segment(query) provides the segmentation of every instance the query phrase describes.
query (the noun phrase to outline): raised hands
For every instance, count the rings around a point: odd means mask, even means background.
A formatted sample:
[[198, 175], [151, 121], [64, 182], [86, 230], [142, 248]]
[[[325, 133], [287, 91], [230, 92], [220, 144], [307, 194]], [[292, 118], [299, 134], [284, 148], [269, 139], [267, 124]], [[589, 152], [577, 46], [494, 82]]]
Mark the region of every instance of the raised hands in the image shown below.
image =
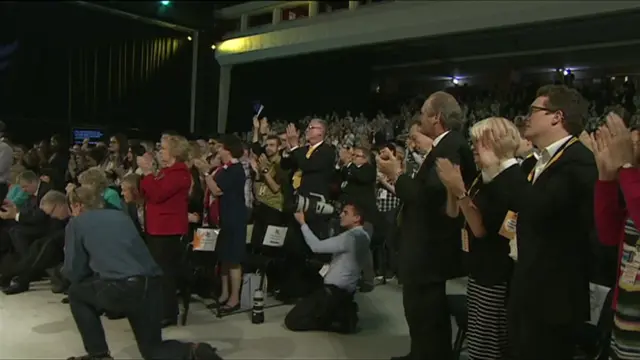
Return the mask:
[[495, 129], [485, 130], [481, 136], [476, 140], [475, 147], [478, 157], [479, 166], [483, 169], [492, 169], [498, 167], [500, 164], [500, 159], [496, 154], [500, 152], [500, 146], [499, 139], [506, 136], [506, 132], [499, 128]]
[[286, 129], [287, 142], [290, 149], [294, 148], [299, 146], [299, 139], [300, 133], [297, 129], [294, 124], [289, 124]]
[[616, 179], [618, 170], [627, 164], [635, 165], [634, 147], [630, 131], [626, 127], [622, 119], [616, 113], [610, 113], [607, 117], [606, 125], [601, 126], [595, 133], [591, 134], [592, 149], [594, 154], [599, 173], [599, 179], [603, 181], [610, 181]]
[[436, 167], [438, 176], [449, 192], [453, 194], [458, 197], [463, 195], [466, 190], [463, 178], [462, 177], [459, 165], [453, 163], [449, 160], [445, 158], [438, 158], [436, 161]]
[[376, 156], [376, 160], [378, 171], [387, 177], [390, 182], [395, 182], [402, 170], [402, 165], [398, 159], [394, 156], [392, 152], [385, 148], [383, 148], [380, 154]]

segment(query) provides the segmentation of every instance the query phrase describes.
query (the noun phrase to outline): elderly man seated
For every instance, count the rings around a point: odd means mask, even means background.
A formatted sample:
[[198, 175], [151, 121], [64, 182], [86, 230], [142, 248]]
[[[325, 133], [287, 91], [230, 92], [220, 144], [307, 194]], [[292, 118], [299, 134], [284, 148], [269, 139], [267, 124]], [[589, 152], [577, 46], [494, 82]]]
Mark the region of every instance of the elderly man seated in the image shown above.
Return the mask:
[[359, 208], [353, 204], [347, 204], [343, 208], [340, 218], [340, 226], [346, 230], [339, 235], [323, 240], [319, 240], [306, 224], [304, 215], [301, 211], [295, 214], [295, 218], [301, 225], [302, 233], [306, 242], [314, 253], [333, 254], [330, 264], [324, 265], [320, 271], [320, 275], [324, 278], [324, 286], [304, 299], [300, 300], [285, 318], [285, 326], [291, 331], [307, 331], [314, 330], [333, 331], [343, 333], [351, 333], [355, 331], [358, 319], [357, 314], [357, 305], [354, 301], [354, 295], [363, 268], [371, 267], [370, 236], [363, 228], [364, 221]]
[[[24, 255], [10, 254], [4, 257], [0, 263], [0, 286], [5, 287], [1, 290], [8, 295], [17, 294], [29, 290], [30, 281], [34, 278], [43, 273], [46, 269], [62, 263], [64, 256], [63, 250], [66, 224], [70, 215], [68, 208], [66, 196], [62, 193], [57, 191], [50, 191], [43, 196], [39, 207], [49, 218], [46, 235], [33, 241]], [[9, 213], [18, 211], [11, 203], [5, 203], [5, 211]]]

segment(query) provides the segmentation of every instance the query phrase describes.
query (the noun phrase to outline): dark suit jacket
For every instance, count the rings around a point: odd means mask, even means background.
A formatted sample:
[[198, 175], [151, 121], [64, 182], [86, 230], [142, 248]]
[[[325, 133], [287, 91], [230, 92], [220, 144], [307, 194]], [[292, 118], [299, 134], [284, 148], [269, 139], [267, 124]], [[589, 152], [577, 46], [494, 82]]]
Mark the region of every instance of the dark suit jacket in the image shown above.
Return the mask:
[[365, 220], [374, 223], [377, 211], [375, 191], [376, 177], [376, 168], [371, 164], [367, 163], [358, 168], [355, 164], [351, 164], [340, 169], [340, 175], [341, 183], [346, 185], [342, 188], [341, 202], [346, 203], [351, 202], [355, 204], [364, 212], [363, 216]]
[[288, 157], [282, 157], [281, 162], [281, 167], [285, 170], [302, 170], [302, 179], [298, 194], [306, 196], [312, 193], [319, 194], [328, 199], [330, 194], [331, 183], [335, 169], [336, 152], [333, 146], [323, 141], [307, 160], [306, 155], [309, 149], [309, 145], [300, 147], [291, 152]]
[[36, 195], [30, 197], [30, 198], [19, 210], [19, 220], [17, 224], [27, 226], [43, 227], [48, 217], [39, 207], [40, 202], [44, 195], [52, 189], [51, 185], [41, 181]]
[[403, 241], [400, 251], [400, 275], [404, 283], [421, 283], [442, 281], [464, 275], [466, 270], [462, 267], [461, 230], [461, 219], [452, 219], [446, 215], [447, 190], [438, 177], [435, 163], [437, 158], [446, 158], [461, 166], [462, 174], [467, 184], [471, 183], [477, 170], [471, 150], [466, 140], [460, 133], [452, 131], [442, 138], [438, 145], [431, 150], [414, 179], [407, 175], [401, 175], [395, 185], [396, 194], [403, 202], [400, 227]]
[[518, 312], [520, 316], [529, 316], [534, 321], [559, 324], [579, 323], [587, 320], [590, 312], [589, 267], [591, 256], [590, 235], [594, 230], [593, 205], [594, 187], [598, 176], [593, 155], [580, 141], [565, 148], [563, 155], [545, 169], [534, 183], [526, 189], [526, 198], [527, 204], [519, 214], [517, 224], [518, 257], [511, 288], [511, 309]]

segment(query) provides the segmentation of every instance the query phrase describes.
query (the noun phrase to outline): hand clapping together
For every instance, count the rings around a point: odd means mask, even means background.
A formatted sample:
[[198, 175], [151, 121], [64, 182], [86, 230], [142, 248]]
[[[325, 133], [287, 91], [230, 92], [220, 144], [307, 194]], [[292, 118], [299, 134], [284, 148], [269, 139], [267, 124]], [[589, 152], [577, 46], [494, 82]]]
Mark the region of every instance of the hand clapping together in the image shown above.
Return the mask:
[[591, 140], [599, 175], [600, 180], [605, 181], [612, 181], [617, 179], [618, 171], [622, 168], [633, 167], [637, 165], [637, 156], [638, 152], [633, 143], [630, 130], [625, 125], [622, 119], [616, 113], [610, 113], [607, 117], [606, 124], [600, 127], [595, 133], [591, 134]]

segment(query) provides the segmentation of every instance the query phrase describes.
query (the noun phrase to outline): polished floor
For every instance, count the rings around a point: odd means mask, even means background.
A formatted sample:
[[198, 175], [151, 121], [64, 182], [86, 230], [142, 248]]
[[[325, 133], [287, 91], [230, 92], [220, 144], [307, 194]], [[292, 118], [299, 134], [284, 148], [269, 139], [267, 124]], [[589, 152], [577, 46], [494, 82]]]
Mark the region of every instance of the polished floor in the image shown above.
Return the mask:
[[[164, 337], [194, 341], [207, 342], [218, 348], [224, 359], [385, 359], [406, 353], [409, 343], [408, 330], [404, 320], [400, 288], [396, 284], [379, 285], [372, 293], [359, 294], [357, 300], [360, 306], [360, 332], [352, 335], [342, 335], [316, 332], [304, 333], [293, 333], [282, 327], [283, 319], [290, 307], [286, 305], [265, 310], [265, 324], [255, 325], [251, 323], [247, 314], [238, 314], [220, 319], [215, 318], [200, 302], [193, 304], [188, 326], [171, 328], [164, 331]], [[0, 359], [61, 359], [85, 353], [67, 305], [60, 303], [61, 296], [52, 294], [47, 284], [38, 282], [29, 292], [12, 296], [6, 296], [0, 293]], [[127, 320], [105, 320], [103, 322], [114, 359], [135, 359], [140, 357]], [[451, 282], [448, 287], [448, 293], [459, 293], [464, 290], [462, 282]]]

